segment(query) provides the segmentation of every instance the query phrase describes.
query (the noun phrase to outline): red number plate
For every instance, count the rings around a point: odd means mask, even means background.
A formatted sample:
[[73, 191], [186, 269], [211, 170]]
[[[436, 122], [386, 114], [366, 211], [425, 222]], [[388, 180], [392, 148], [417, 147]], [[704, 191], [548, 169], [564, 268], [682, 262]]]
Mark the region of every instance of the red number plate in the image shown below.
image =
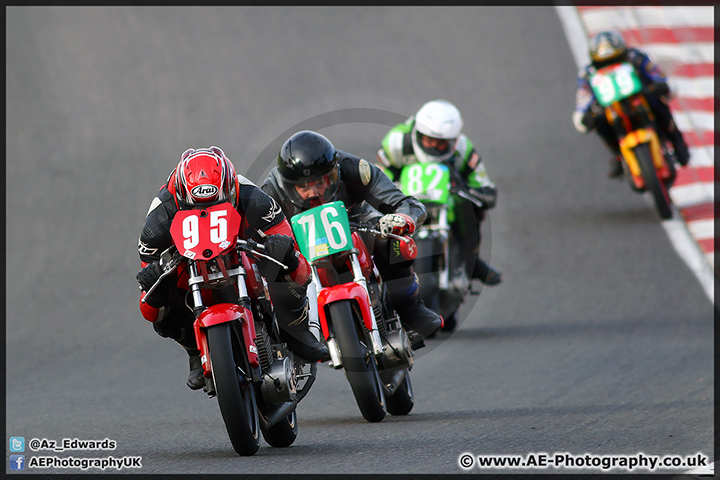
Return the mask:
[[179, 252], [184, 256], [191, 259], [208, 260], [224, 252], [235, 245], [241, 222], [241, 217], [234, 207], [228, 203], [223, 203], [203, 209], [181, 210], [174, 217], [170, 230], [172, 238]]

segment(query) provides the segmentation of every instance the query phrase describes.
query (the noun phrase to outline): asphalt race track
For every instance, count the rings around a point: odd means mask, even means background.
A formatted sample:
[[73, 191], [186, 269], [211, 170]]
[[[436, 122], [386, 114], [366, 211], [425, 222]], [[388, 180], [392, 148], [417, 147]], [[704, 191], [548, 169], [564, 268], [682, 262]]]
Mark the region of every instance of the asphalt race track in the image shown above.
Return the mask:
[[[570, 119], [574, 100], [576, 67], [554, 8], [543, 7], [7, 7], [6, 12], [6, 435], [35, 439], [115, 440], [113, 451], [25, 451], [26, 457], [142, 457], [142, 467], [122, 473], [338, 473], [462, 473], [459, 455], [526, 455], [533, 452], [605, 455], [704, 455], [714, 462], [714, 310], [695, 277], [674, 251], [652, 206], [625, 184], [605, 178], [607, 152], [598, 138], [576, 134]], [[262, 181], [283, 141], [298, 129], [313, 128], [328, 136], [336, 146], [372, 160], [386, 129], [435, 97], [455, 102], [500, 194], [484, 228], [483, 254], [504, 273], [504, 283], [469, 298], [455, 334], [442, 333], [418, 353], [411, 376], [417, 402], [410, 415], [370, 424], [363, 420], [342, 372], [320, 367], [317, 381], [298, 409], [300, 433], [291, 448], [274, 449], [263, 442], [256, 456], [242, 459], [232, 451], [215, 399], [186, 388], [187, 356], [177, 344], [157, 336], [138, 310], [136, 242], [150, 201], [186, 148], [219, 145], [250, 180]], [[518, 469], [517, 473], [604, 473], [600, 470]], [[35, 473], [99, 473], [98, 469], [30, 469]], [[511, 473], [474, 466], [473, 473]]]

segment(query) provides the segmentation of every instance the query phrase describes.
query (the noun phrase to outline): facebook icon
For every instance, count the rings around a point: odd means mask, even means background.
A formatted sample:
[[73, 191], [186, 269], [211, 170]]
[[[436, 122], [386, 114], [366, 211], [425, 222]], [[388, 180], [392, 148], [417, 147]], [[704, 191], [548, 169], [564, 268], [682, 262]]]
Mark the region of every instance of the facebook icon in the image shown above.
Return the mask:
[[23, 470], [24, 468], [24, 455], [11, 455], [10, 458], [10, 469], [13, 470]]

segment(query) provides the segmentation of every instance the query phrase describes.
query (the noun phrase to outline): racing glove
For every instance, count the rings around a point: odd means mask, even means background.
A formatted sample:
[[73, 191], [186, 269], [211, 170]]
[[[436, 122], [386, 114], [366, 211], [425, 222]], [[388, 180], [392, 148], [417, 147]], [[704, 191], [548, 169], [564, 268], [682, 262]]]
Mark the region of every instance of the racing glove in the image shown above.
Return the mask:
[[295, 241], [291, 236], [278, 234], [276, 235], [271, 235], [266, 238], [264, 243], [265, 247], [264, 253], [288, 266], [290, 272], [294, 272], [299, 267], [299, 261], [296, 255], [295, 247]]
[[141, 287], [142, 290], [146, 292], [153, 286], [164, 272], [158, 261], [150, 263], [144, 267], [137, 273], [136, 278]]
[[413, 233], [416, 227], [415, 222], [411, 217], [405, 214], [386, 214], [380, 218], [377, 225], [384, 238], [387, 238], [388, 234], [391, 233], [398, 235], [408, 235]]

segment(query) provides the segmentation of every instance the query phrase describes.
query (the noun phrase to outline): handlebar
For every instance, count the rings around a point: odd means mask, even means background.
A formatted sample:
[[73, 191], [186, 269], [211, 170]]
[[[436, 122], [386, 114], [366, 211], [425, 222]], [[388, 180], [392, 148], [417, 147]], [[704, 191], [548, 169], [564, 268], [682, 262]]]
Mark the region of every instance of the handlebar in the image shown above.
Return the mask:
[[475, 205], [480, 208], [484, 208], [484, 203], [461, 190], [454, 190], [453, 188], [452, 192], [465, 199], [469, 201]]
[[176, 247], [173, 245], [160, 254], [159, 265], [163, 268], [163, 272], [141, 300], [141, 303], [146, 303], [145, 299], [153, 292], [162, 281], [166, 277], [175, 271], [175, 270], [179, 265], [183, 257], [178, 251]]
[[[159, 262], [161, 267], [163, 268], [163, 272], [141, 300], [142, 303], [146, 303], [145, 298], [149, 296], [160, 284], [162, 280], [174, 272], [184, 258], [177, 249], [176, 246], [173, 245], [161, 254]], [[237, 239], [237, 245], [238, 249], [256, 257], [260, 257], [265, 258], [275, 263], [280, 266], [285, 270], [289, 270], [288, 266], [269, 256], [260, 252], [265, 251], [265, 246], [251, 239], [247, 240]]]
[[366, 232], [384, 238], [391, 238], [399, 240], [407, 243], [411, 242], [409, 238], [391, 233], [384, 234], [384, 233], [376, 229], [370, 224], [363, 224], [350, 222], [350, 227], [354, 230], [360, 232]]
[[237, 245], [239, 249], [256, 257], [261, 257], [267, 259], [280, 266], [285, 270], [289, 270], [289, 267], [276, 259], [267, 255], [259, 252], [265, 251], [265, 246], [251, 239], [244, 240], [237, 238]]

